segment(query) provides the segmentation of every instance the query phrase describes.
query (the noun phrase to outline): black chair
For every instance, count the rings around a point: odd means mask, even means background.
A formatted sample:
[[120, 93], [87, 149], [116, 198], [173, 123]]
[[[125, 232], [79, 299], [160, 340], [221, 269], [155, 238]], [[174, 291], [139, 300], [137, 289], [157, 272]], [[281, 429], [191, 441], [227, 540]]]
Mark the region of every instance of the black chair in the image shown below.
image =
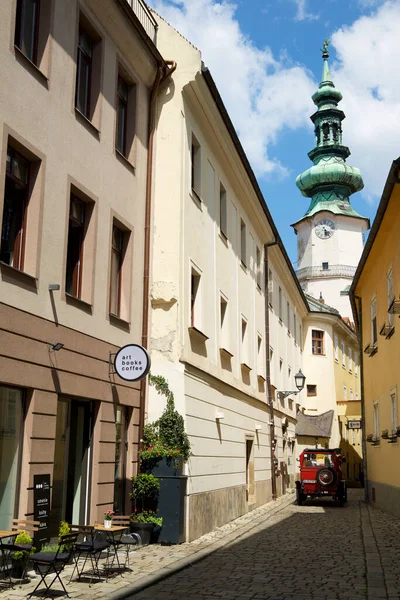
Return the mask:
[[[74, 545], [78, 538], [78, 533], [69, 533], [69, 534], [62, 536], [59, 542], [57, 552], [40, 552], [33, 554], [30, 558], [33, 563], [35, 571], [41, 578], [37, 586], [27, 597], [34, 595], [41, 585], [43, 583], [48, 592], [58, 578], [60, 583], [67, 597], [70, 597], [59, 575], [68, 563], [74, 551]], [[45, 579], [50, 574], [54, 574], [54, 577], [49, 585], [47, 583]]]
[[6, 538], [0, 538], [0, 576], [4, 576], [10, 585], [13, 590], [13, 582], [11, 576], [11, 569], [9, 563], [11, 559], [12, 552], [16, 550], [14, 543], [17, 533], [11, 535]]
[[[108, 550], [110, 545], [107, 541], [96, 537], [96, 531], [93, 526], [89, 526], [71, 525], [71, 531], [75, 531], [79, 537], [74, 546], [75, 566], [70, 578], [70, 582], [76, 570], [79, 579], [81, 578], [85, 568], [87, 560], [90, 559], [91, 567], [92, 567], [89, 585], [90, 586], [94, 577], [101, 581], [101, 575], [98, 562], [103, 552], [107, 550], [107, 562], [108, 560]], [[79, 571], [79, 560], [83, 555], [85, 559], [82, 567]]]
[[[107, 535], [110, 545], [114, 547], [114, 556], [110, 568], [112, 568], [114, 563], [115, 558], [116, 558], [119, 570], [120, 568], [126, 569], [126, 565], [130, 566], [129, 561], [129, 551], [133, 548], [141, 545], [141, 538], [139, 534], [135, 533], [129, 533], [130, 517], [128, 516], [117, 516], [119, 515], [113, 517], [113, 525], [121, 526], [125, 526], [126, 530], [114, 535]], [[118, 549], [123, 548], [126, 553], [124, 566], [121, 566], [118, 556]]]

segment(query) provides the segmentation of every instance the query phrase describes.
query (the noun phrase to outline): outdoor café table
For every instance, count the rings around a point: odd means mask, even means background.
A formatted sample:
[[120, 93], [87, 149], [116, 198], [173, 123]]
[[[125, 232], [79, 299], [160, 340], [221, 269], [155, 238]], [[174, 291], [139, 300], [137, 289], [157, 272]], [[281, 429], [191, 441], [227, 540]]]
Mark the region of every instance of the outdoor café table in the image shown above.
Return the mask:
[[[0, 572], [7, 573], [7, 577], [9, 580], [11, 587], [12, 585], [11, 572], [7, 568], [7, 559], [10, 553], [10, 547], [13, 543], [19, 531], [7, 530], [0, 530], [0, 554], [1, 552], [0, 561]], [[13, 538], [11, 542], [3, 544], [3, 540], [9, 538]]]
[[119, 570], [121, 568], [118, 557], [117, 548], [118, 550], [118, 542], [124, 531], [126, 531], [127, 527], [126, 525], [118, 525], [107, 528], [103, 524], [95, 523], [93, 527], [97, 531], [105, 533], [108, 541], [110, 545], [114, 550], [114, 556], [112, 560], [111, 565], [107, 568], [111, 569], [114, 562], [114, 558], [116, 558]]

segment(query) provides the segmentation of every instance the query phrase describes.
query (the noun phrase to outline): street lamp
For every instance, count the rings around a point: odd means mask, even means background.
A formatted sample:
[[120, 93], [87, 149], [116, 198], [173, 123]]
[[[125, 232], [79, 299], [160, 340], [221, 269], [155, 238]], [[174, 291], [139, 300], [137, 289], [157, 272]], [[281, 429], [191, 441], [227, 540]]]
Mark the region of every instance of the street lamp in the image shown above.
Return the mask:
[[277, 395], [278, 399], [282, 400], [288, 396], [292, 395], [296, 395], [301, 391], [303, 390], [305, 383], [306, 378], [302, 372], [300, 368], [299, 371], [294, 377], [297, 390], [295, 391], [277, 391]]

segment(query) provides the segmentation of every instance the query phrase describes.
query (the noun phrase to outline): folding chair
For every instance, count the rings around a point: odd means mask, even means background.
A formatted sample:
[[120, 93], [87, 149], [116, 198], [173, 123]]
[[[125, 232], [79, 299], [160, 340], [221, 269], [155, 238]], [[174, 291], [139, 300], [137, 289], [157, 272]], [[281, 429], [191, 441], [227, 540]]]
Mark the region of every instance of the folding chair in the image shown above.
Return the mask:
[[[16, 532], [16, 538], [19, 532], [24, 531], [28, 532], [31, 535], [32, 539], [34, 535], [39, 529], [40, 522], [38, 521], [22, 519], [12, 519], [12, 530]], [[14, 543], [13, 551], [25, 551], [29, 553], [33, 547], [33, 543], [27, 544]], [[25, 561], [24, 567], [19, 584], [24, 580], [26, 571], [28, 565], [29, 559]]]
[[125, 562], [123, 566], [124, 569], [127, 564], [129, 568], [129, 551], [135, 546], [141, 546], [141, 538], [139, 534], [135, 533], [129, 533], [130, 516], [126, 515], [122, 516], [116, 515], [113, 519], [113, 525], [120, 526], [126, 526], [127, 532], [122, 532], [119, 537], [113, 536], [108, 539], [109, 543], [114, 547], [115, 552], [115, 556], [110, 566], [111, 568], [116, 557], [119, 569], [121, 567], [118, 556], [118, 549], [122, 547], [126, 552]]
[[[4, 575], [6, 580], [8, 580], [11, 588], [14, 589], [13, 582], [11, 576], [11, 570], [7, 561], [11, 560], [11, 554], [15, 548], [14, 543], [17, 533], [1, 537], [0, 538], [0, 575]], [[7, 539], [9, 541], [4, 541]]]
[[[69, 534], [62, 536], [56, 552], [41, 552], [30, 555], [34, 565], [35, 571], [41, 578], [35, 589], [27, 597], [34, 595], [42, 583], [43, 583], [48, 592], [57, 579], [60, 583], [67, 597], [70, 597], [60, 577], [60, 574], [70, 559], [74, 551], [74, 545], [77, 541], [78, 535], [77, 533], [69, 533]], [[54, 574], [54, 577], [49, 585], [47, 583], [45, 579], [50, 574]]]
[[[98, 539], [96, 539], [96, 532], [93, 526], [89, 526], [71, 525], [71, 531], [74, 531], [79, 537], [74, 546], [75, 565], [70, 578], [70, 582], [76, 570], [77, 571], [78, 579], [80, 579], [84, 571], [87, 560], [90, 559], [92, 570], [89, 585], [90, 586], [94, 577], [101, 581], [101, 575], [98, 563], [99, 560], [103, 551], [107, 550], [107, 562], [108, 560], [108, 549], [110, 545], [107, 541]], [[86, 556], [82, 567], [79, 571], [79, 560], [81, 556]]]

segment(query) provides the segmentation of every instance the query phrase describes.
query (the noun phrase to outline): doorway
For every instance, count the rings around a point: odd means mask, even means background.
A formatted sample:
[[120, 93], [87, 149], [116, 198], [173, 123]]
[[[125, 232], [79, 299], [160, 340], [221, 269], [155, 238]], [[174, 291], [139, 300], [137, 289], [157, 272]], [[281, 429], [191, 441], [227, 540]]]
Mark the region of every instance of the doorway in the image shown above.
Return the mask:
[[249, 504], [253, 504], [255, 501], [254, 478], [254, 438], [246, 438], [246, 479], [247, 501]]
[[50, 521], [50, 535], [54, 536], [58, 534], [59, 521], [64, 520], [71, 524], [88, 524], [89, 515], [91, 480], [91, 447], [93, 412], [93, 402], [64, 399], [60, 399], [58, 403], [57, 414], [55, 448], [52, 505]]

